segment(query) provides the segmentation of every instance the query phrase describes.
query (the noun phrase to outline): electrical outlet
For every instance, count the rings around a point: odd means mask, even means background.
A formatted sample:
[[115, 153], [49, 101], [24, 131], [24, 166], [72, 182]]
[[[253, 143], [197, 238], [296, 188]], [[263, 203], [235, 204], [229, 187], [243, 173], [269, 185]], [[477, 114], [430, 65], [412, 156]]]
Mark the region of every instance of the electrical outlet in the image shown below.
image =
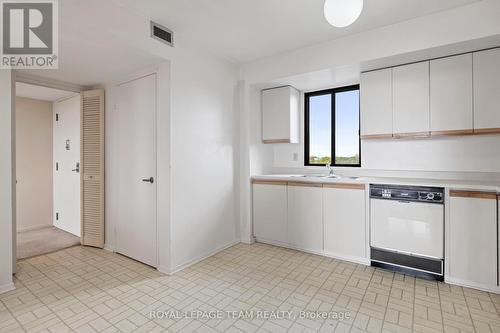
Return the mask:
[[296, 152], [294, 153], [293, 154], [293, 161], [298, 161], [298, 153]]

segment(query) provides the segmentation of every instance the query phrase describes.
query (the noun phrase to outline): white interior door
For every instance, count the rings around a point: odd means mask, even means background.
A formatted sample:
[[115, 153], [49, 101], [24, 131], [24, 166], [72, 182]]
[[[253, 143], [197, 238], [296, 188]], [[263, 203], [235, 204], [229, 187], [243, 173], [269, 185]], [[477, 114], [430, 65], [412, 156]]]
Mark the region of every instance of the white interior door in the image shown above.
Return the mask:
[[53, 143], [54, 175], [53, 173], [54, 185], [53, 193], [54, 201], [54, 226], [80, 237], [81, 232], [80, 187], [80, 175], [79, 171], [80, 155], [80, 93], [73, 97], [57, 102], [53, 103], [54, 122], [53, 131]]
[[119, 85], [119, 101], [117, 107], [118, 117], [118, 144], [119, 150], [117, 155], [120, 162], [118, 170], [114, 170], [117, 174], [120, 185], [118, 203], [119, 214], [116, 233], [117, 241], [117, 252], [152, 266], [157, 266], [156, 182], [156, 74], [148, 76]]

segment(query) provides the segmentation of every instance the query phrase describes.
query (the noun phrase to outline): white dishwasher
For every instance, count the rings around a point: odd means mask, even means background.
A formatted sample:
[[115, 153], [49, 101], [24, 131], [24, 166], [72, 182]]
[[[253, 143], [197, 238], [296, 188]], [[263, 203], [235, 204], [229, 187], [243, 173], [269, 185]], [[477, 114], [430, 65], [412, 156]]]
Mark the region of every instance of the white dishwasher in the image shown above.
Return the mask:
[[371, 226], [370, 230], [371, 264], [375, 266], [443, 281], [444, 273], [444, 188], [371, 184], [370, 189], [370, 220]]

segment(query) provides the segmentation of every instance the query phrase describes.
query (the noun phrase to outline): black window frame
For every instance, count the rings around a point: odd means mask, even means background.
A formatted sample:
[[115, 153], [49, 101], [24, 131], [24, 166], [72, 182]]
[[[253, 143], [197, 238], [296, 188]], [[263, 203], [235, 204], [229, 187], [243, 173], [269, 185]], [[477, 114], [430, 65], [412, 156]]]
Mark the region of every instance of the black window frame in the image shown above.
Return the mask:
[[[304, 140], [304, 166], [326, 166], [326, 164], [314, 164], [310, 163], [310, 155], [309, 146], [310, 142], [309, 123], [309, 111], [310, 97], [325, 95], [331, 94], [331, 167], [361, 167], [361, 148], [360, 125], [359, 123], [358, 128], [359, 152], [358, 151], [359, 160], [359, 164], [337, 164], [335, 161], [336, 127], [335, 129], [336, 121], [336, 112], [335, 97], [337, 93], [349, 91], [360, 90], [360, 84], [334, 88], [310, 92], [304, 94], [304, 129], [305, 133]], [[360, 119], [360, 106], [359, 108], [359, 121]]]

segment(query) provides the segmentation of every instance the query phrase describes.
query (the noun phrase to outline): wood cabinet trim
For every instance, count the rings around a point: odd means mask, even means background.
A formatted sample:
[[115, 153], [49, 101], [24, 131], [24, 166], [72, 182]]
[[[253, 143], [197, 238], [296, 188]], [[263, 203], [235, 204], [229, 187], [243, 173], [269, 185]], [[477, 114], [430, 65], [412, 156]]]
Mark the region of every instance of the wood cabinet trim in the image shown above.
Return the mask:
[[380, 140], [389, 139], [412, 138], [428, 138], [432, 137], [455, 136], [484, 135], [487, 134], [500, 134], [500, 128], [483, 128], [479, 129], [473, 129], [451, 130], [424, 132], [403, 133], [385, 134], [361, 135], [361, 140]]
[[474, 134], [474, 130], [472, 129], [463, 129], [461, 130], [449, 130], [437, 131], [433, 131], [431, 132], [431, 136], [457, 136], [470, 135]]
[[324, 185], [321, 183], [303, 182], [288, 182], [288, 186], [305, 187], [321, 187]]
[[497, 200], [497, 193], [495, 192], [470, 191], [462, 190], [450, 190], [450, 197], [474, 198], [484, 199], [488, 199]]
[[364, 140], [371, 140], [388, 139], [392, 139], [393, 137], [393, 135], [391, 134], [372, 134], [368, 135], [361, 135], [361, 139]]
[[289, 139], [264, 139], [263, 142], [265, 144], [270, 144], [287, 143], [291, 143], [291, 140]]
[[482, 128], [480, 129], [474, 129], [474, 134], [478, 135], [485, 134], [500, 134], [500, 128]]
[[430, 132], [412, 132], [408, 133], [396, 133], [394, 134], [394, 138], [423, 138], [428, 137], [430, 136]]
[[350, 189], [354, 189], [365, 190], [365, 184], [347, 183], [324, 183], [323, 186], [325, 188], [331, 188]]
[[252, 184], [270, 185], [279, 185], [286, 186], [287, 184], [287, 182], [286, 181], [268, 180], [252, 180]]

